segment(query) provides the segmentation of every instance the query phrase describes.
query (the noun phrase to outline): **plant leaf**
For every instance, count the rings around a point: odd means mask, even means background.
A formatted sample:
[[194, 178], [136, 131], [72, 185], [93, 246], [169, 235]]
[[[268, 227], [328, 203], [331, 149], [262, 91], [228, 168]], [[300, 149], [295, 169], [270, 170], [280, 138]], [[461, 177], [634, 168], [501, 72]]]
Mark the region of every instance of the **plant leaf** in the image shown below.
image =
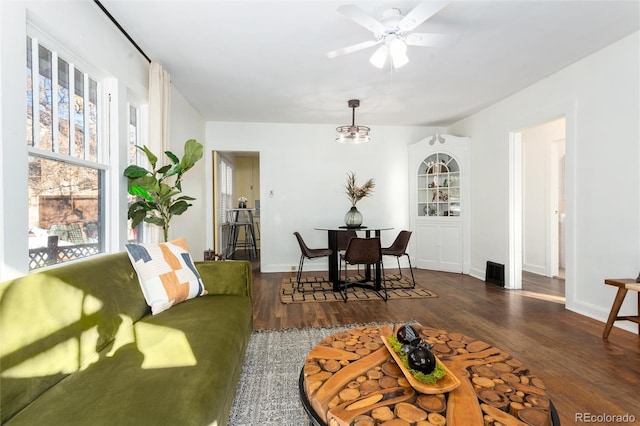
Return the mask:
[[168, 205], [172, 203], [171, 198], [180, 192], [174, 189], [165, 184], [161, 184], [161, 190], [158, 195], [158, 203], [162, 205]]
[[143, 198], [150, 201], [153, 201], [153, 199], [149, 193], [145, 188], [141, 186], [131, 185], [128, 189], [129, 194]]
[[162, 227], [164, 227], [165, 223], [164, 219], [154, 216], [148, 216], [143, 220], [148, 223], [149, 223]]
[[140, 223], [142, 223], [146, 216], [146, 211], [142, 210], [137, 210], [135, 213], [128, 218], [132, 219], [131, 225], [132, 229], [136, 228]]
[[149, 174], [151, 173], [147, 170], [139, 166], [135, 165], [130, 165], [124, 170], [123, 175], [127, 177], [132, 179], [141, 177]]
[[159, 198], [163, 198], [170, 197], [179, 193], [179, 191], [178, 190], [173, 188], [169, 185], [165, 183], [160, 183], [159, 185], [158, 194]]
[[175, 164], [179, 163], [180, 161], [178, 157], [170, 151], [165, 151], [165, 153], [172, 161]]
[[161, 174], [165, 174], [171, 167], [171, 165], [165, 165], [157, 170], [156, 173]]
[[157, 157], [152, 153], [146, 145], [142, 147], [136, 145], [136, 147], [144, 152], [149, 162], [152, 166], [153, 169], [155, 169], [157, 161]]
[[180, 200], [170, 206], [169, 211], [172, 215], [180, 215], [186, 211], [192, 205], [183, 200]]
[[169, 177], [174, 175], [179, 174], [183, 171], [182, 170], [180, 163], [174, 163], [169, 169], [169, 170], [164, 173], [164, 178]]
[[183, 172], [185, 172], [191, 168], [203, 155], [203, 145], [194, 139], [190, 139], [185, 142], [184, 150], [184, 154], [181, 161], [181, 167]]
[[159, 183], [157, 179], [154, 176], [148, 175], [130, 181], [129, 185], [141, 186], [148, 190], [151, 193], [157, 191]]

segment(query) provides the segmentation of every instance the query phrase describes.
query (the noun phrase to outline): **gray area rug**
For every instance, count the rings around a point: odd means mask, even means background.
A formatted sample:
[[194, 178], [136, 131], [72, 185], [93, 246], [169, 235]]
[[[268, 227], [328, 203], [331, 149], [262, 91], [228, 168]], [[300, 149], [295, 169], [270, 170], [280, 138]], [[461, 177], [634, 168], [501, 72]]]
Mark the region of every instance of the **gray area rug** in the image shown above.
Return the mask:
[[308, 425], [309, 419], [300, 403], [298, 385], [299, 374], [309, 351], [325, 337], [358, 325], [333, 327], [296, 329], [270, 331], [255, 331], [251, 335], [243, 368], [230, 415], [229, 426]]

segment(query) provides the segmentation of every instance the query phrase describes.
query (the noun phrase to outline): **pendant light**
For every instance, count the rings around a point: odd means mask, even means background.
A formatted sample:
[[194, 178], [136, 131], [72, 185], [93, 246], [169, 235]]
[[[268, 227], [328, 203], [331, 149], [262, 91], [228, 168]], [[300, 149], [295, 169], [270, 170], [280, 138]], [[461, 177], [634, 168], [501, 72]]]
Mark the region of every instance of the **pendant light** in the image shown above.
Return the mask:
[[352, 109], [352, 121], [351, 125], [340, 126], [336, 128], [336, 142], [343, 143], [350, 143], [354, 144], [365, 143], [370, 141], [369, 133], [370, 129], [369, 127], [355, 125], [355, 108], [359, 107], [360, 101], [356, 99], [348, 100], [348, 107]]

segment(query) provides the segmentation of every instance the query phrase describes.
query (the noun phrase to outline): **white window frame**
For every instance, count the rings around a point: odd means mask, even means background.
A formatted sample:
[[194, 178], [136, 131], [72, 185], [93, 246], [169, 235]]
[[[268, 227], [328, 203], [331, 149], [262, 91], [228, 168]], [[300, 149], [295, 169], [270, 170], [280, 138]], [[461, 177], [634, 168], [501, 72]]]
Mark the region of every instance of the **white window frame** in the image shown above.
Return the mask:
[[[40, 29], [28, 21], [27, 28], [27, 36], [31, 38], [31, 67], [32, 79], [37, 79], [39, 75], [39, 45], [52, 52], [52, 129], [52, 144], [53, 152], [39, 148], [39, 137], [38, 132], [33, 132], [33, 145], [27, 145], [27, 157], [34, 156], [45, 159], [93, 169], [104, 174], [102, 181], [101, 196], [103, 204], [101, 223], [105, 228], [102, 232], [101, 253], [110, 252], [112, 248], [111, 237], [111, 230], [114, 226], [110, 207], [114, 205], [111, 194], [111, 174], [109, 140], [109, 126], [110, 104], [106, 86], [103, 82], [107, 77], [93, 67], [70, 52]], [[69, 95], [71, 104], [75, 92], [74, 88], [75, 68], [80, 69], [83, 74], [85, 90], [84, 97], [84, 105], [89, 105], [89, 75], [97, 83], [97, 98], [95, 103], [97, 106], [96, 161], [87, 160], [88, 152], [88, 138], [85, 137], [84, 158], [80, 158], [55, 152], [59, 147], [58, 124], [58, 103], [54, 101], [57, 90], [58, 73], [57, 62], [59, 57], [69, 64]], [[32, 129], [39, 129], [39, 115], [36, 111], [40, 104], [38, 84], [32, 84], [32, 103], [34, 110], [33, 115]], [[70, 113], [69, 149], [73, 149], [74, 139], [72, 128], [74, 116]], [[89, 108], [84, 107], [84, 124], [88, 123]]]
[[233, 173], [234, 171], [232, 163], [225, 159], [224, 157], [220, 156], [219, 166], [220, 192], [219, 196], [220, 198], [220, 209], [219, 216], [221, 225], [229, 222], [227, 211], [233, 207]]
[[[136, 119], [137, 123], [136, 132], [137, 130], [136, 143], [139, 146], [147, 145], [148, 119], [148, 105], [136, 101], [134, 96], [130, 95], [126, 104], [127, 112], [127, 153], [126, 166], [131, 165], [129, 151], [130, 145], [129, 134], [130, 116], [131, 108], [135, 108], [137, 115]], [[138, 238], [138, 243], [151, 243], [151, 225], [143, 221], [139, 226], [142, 231], [142, 238]], [[147, 158], [141, 151], [137, 150], [136, 157], [136, 165], [147, 168], [150, 166]], [[129, 231], [130, 221], [126, 220], [127, 236]], [[127, 199], [127, 211], [129, 198], [128, 190], [125, 188]]]

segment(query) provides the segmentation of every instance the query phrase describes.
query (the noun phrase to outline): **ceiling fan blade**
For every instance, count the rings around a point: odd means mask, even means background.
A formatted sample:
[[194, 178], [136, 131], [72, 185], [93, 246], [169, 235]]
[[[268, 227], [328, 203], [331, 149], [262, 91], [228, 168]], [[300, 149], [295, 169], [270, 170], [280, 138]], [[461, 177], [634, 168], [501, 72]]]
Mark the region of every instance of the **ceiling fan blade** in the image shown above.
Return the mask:
[[406, 36], [404, 40], [407, 45], [415, 46], [436, 47], [447, 47], [453, 44], [457, 37], [448, 34], [436, 33], [411, 33]]
[[349, 46], [326, 53], [328, 58], [335, 58], [335, 57], [354, 52], [365, 49], [372, 46], [382, 43], [383, 40], [372, 40], [368, 41]]
[[404, 17], [398, 24], [399, 30], [405, 32], [410, 31], [416, 28], [425, 21], [448, 5], [448, 3], [444, 2], [439, 2], [423, 1]]
[[386, 31], [386, 27], [380, 22], [374, 18], [369, 15], [356, 5], [351, 4], [349, 5], [343, 5], [338, 7], [337, 11], [341, 13], [355, 22], [376, 34], [381, 34]]

